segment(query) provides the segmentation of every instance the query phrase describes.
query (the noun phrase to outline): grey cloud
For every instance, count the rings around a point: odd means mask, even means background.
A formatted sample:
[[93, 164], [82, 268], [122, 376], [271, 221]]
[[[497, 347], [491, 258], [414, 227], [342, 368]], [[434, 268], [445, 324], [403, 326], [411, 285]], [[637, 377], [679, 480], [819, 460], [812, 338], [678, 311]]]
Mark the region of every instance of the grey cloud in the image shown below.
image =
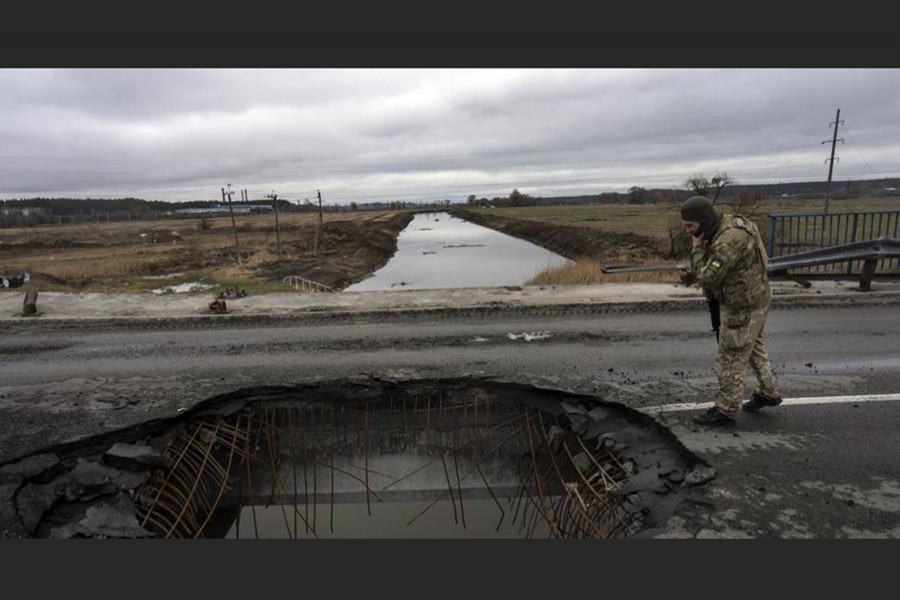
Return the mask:
[[733, 168], [739, 181], [823, 179], [826, 140], [835, 109], [841, 106], [846, 136], [838, 171], [852, 177], [896, 176], [900, 122], [900, 69], [871, 69], [471, 70], [314, 69], [296, 70], [0, 70], [0, 198], [25, 197], [51, 191], [73, 195], [92, 192], [175, 200], [214, 196], [227, 180], [239, 187], [280, 187], [300, 194], [328, 185], [349, 197], [404, 195], [426, 199], [507, 185], [550, 195], [560, 190], [581, 189], [593, 193], [633, 185], [676, 186], [701, 168]]

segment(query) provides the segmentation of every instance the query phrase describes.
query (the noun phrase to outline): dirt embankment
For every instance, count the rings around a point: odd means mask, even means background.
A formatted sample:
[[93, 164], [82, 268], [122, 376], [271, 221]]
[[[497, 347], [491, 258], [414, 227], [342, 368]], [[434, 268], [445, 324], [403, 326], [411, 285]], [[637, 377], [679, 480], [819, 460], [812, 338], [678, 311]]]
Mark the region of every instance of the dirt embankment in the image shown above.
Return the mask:
[[469, 221], [533, 243], [572, 260], [628, 256], [634, 259], [661, 259], [666, 257], [662, 242], [658, 239], [637, 234], [600, 231], [586, 227], [559, 225], [525, 219], [504, 217], [488, 214], [484, 211], [458, 209], [451, 212], [456, 216]]
[[[385, 265], [397, 250], [397, 237], [414, 217], [413, 212], [402, 212], [380, 219], [325, 222], [319, 238], [319, 252], [313, 252], [308, 243], [295, 243], [288, 254], [293, 258], [261, 263], [259, 267], [264, 276], [276, 282], [289, 275], [296, 275], [337, 289], [341, 289], [364, 279]], [[315, 234], [313, 229], [301, 238], [313, 241]]]

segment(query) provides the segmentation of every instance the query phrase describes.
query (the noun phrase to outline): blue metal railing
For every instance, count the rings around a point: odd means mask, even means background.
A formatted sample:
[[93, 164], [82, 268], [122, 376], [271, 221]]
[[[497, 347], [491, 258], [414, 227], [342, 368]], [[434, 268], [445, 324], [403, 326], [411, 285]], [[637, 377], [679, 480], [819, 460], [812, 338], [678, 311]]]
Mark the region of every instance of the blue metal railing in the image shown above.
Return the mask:
[[[769, 216], [768, 252], [770, 257], [781, 257], [799, 253], [877, 239], [882, 237], [897, 238], [900, 231], [900, 211], [888, 211], [793, 214], [777, 214]], [[863, 261], [853, 261], [848, 263], [821, 264], [800, 269], [801, 273], [862, 273]], [[878, 272], [900, 272], [900, 258], [886, 258], [879, 261]]]

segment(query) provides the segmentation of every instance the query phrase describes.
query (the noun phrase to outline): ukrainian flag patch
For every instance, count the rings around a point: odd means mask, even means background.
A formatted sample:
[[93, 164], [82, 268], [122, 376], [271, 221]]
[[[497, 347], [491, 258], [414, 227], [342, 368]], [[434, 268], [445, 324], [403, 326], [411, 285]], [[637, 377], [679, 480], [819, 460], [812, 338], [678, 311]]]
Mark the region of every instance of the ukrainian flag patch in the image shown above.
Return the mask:
[[720, 269], [723, 265], [723, 261], [719, 258], [717, 257], [713, 257], [710, 263], [710, 267], [711, 269], [716, 271]]

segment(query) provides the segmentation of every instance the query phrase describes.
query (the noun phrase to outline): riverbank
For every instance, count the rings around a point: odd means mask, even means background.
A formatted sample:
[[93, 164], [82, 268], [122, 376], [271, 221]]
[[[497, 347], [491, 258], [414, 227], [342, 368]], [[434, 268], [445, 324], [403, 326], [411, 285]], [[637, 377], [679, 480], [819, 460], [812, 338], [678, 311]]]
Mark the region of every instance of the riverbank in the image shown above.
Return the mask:
[[587, 258], [600, 259], [626, 260], [633, 262], [673, 260], [667, 254], [661, 239], [635, 233], [604, 231], [579, 226], [554, 224], [544, 221], [499, 216], [491, 214], [489, 210], [455, 209], [449, 212], [453, 215], [466, 220], [530, 242], [563, 256], [571, 260], [579, 260]]

